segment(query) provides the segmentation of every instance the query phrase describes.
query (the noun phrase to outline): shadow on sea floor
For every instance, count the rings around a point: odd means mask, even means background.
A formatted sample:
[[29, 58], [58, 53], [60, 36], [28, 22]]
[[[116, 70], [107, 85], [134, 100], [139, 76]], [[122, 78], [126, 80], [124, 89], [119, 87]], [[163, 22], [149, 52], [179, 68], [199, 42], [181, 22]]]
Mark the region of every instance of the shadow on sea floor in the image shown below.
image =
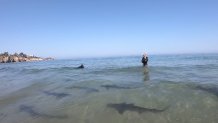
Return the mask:
[[28, 113], [30, 116], [35, 117], [50, 118], [61, 119], [65, 119], [69, 117], [66, 115], [51, 115], [42, 113], [35, 110], [33, 106], [21, 105], [20, 104], [19, 109], [22, 113], [23, 112]]

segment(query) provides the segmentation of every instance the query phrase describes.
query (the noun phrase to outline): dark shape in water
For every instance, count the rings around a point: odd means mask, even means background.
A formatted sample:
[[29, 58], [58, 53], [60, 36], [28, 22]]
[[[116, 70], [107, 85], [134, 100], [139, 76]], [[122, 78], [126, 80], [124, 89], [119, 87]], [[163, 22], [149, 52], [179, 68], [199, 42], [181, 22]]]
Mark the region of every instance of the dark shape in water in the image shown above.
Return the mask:
[[75, 68], [78, 69], [83, 69], [84, 67], [84, 65], [82, 64], [78, 67]]
[[67, 89], [82, 89], [87, 91], [88, 92], [99, 92], [99, 90], [94, 88], [85, 87], [77, 86], [70, 86], [72, 87], [67, 87]]
[[103, 87], [107, 89], [107, 90], [112, 89], [133, 89], [137, 87], [126, 87], [114, 85], [101, 85], [101, 87]]
[[107, 107], [113, 108], [117, 110], [120, 114], [122, 114], [126, 111], [131, 111], [136, 112], [141, 114], [142, 113], [146, 112], [159, 113], [164, 111], [168, 109], [169, 107], [169, 106], [163, 109], [146, 108], [137, 106], [133, 104], [121, 103], [117, 103], [119, 104], [107, 104]]
[[218, 87], [206, 87], [202, 86], [198, 85], [200, 86], [196, 86], [196, 89], [202, 90], [207, 92], [213, 94], [218, 97]]
[[70, 95], [71, 94], [63, 93], [59, 93], [46, 91], [43, 91], [43, 93], [45, 93], [47, 95], [55, 96], [57, 98], [62, 98]]
[[21, 112], [25, 112], [29, 114], [30, 116], [35, 117], [51, 118], [62, 119], [68, 118], [68, 116], [66, 115], [50, 115], [42, 113], [35, 111], [33, 106], [20, 105], [19, 109]]
[[5, 114], [3, 113], [0, 113], [0, 120], [8, 115]]

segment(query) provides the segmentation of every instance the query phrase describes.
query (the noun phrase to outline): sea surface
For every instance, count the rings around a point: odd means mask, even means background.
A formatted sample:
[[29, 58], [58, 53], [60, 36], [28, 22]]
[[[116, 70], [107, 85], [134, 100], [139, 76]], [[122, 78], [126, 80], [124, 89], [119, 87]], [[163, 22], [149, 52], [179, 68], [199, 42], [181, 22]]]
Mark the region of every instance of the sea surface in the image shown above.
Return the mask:
[[[16, 63], [0, 64], [0, 123], [218, 123], [218, 54], [186, 54], [182, 55], [149, 55], [148, 67], [142, 67], [140, 56], [97, 58], [70, 59], [49, 61], [36, 62]], [[76, 69], [82, 62], [86, 69]]]

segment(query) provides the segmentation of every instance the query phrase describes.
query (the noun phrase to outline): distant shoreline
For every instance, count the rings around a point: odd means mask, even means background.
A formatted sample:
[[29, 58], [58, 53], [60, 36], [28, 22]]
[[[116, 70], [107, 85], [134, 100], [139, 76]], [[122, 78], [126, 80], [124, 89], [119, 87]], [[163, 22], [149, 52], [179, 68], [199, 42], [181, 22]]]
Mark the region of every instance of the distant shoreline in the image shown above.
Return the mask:
[[19, 53], [10, 54], [7, 52], [3, 52], [5, 53], [1, 53], [0, 56], [0, 63], [6, 63], [19, 62], [23, 62], [38, 61], [42, 61], [53, 60], [55, 59], [50, 57], [44, 58], [43, 58], [31, 55], [27, 55], [23, 53], [22, 52], [18, 54]]

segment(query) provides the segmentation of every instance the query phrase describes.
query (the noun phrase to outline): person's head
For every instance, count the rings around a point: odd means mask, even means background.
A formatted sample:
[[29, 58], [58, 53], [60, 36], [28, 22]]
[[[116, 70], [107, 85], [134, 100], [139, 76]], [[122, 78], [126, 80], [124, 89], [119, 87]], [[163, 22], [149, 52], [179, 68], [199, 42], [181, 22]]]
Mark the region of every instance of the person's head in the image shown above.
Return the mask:
[[143, 57], [147, 57], [147, 54], [145, 53], [144, 52]]

